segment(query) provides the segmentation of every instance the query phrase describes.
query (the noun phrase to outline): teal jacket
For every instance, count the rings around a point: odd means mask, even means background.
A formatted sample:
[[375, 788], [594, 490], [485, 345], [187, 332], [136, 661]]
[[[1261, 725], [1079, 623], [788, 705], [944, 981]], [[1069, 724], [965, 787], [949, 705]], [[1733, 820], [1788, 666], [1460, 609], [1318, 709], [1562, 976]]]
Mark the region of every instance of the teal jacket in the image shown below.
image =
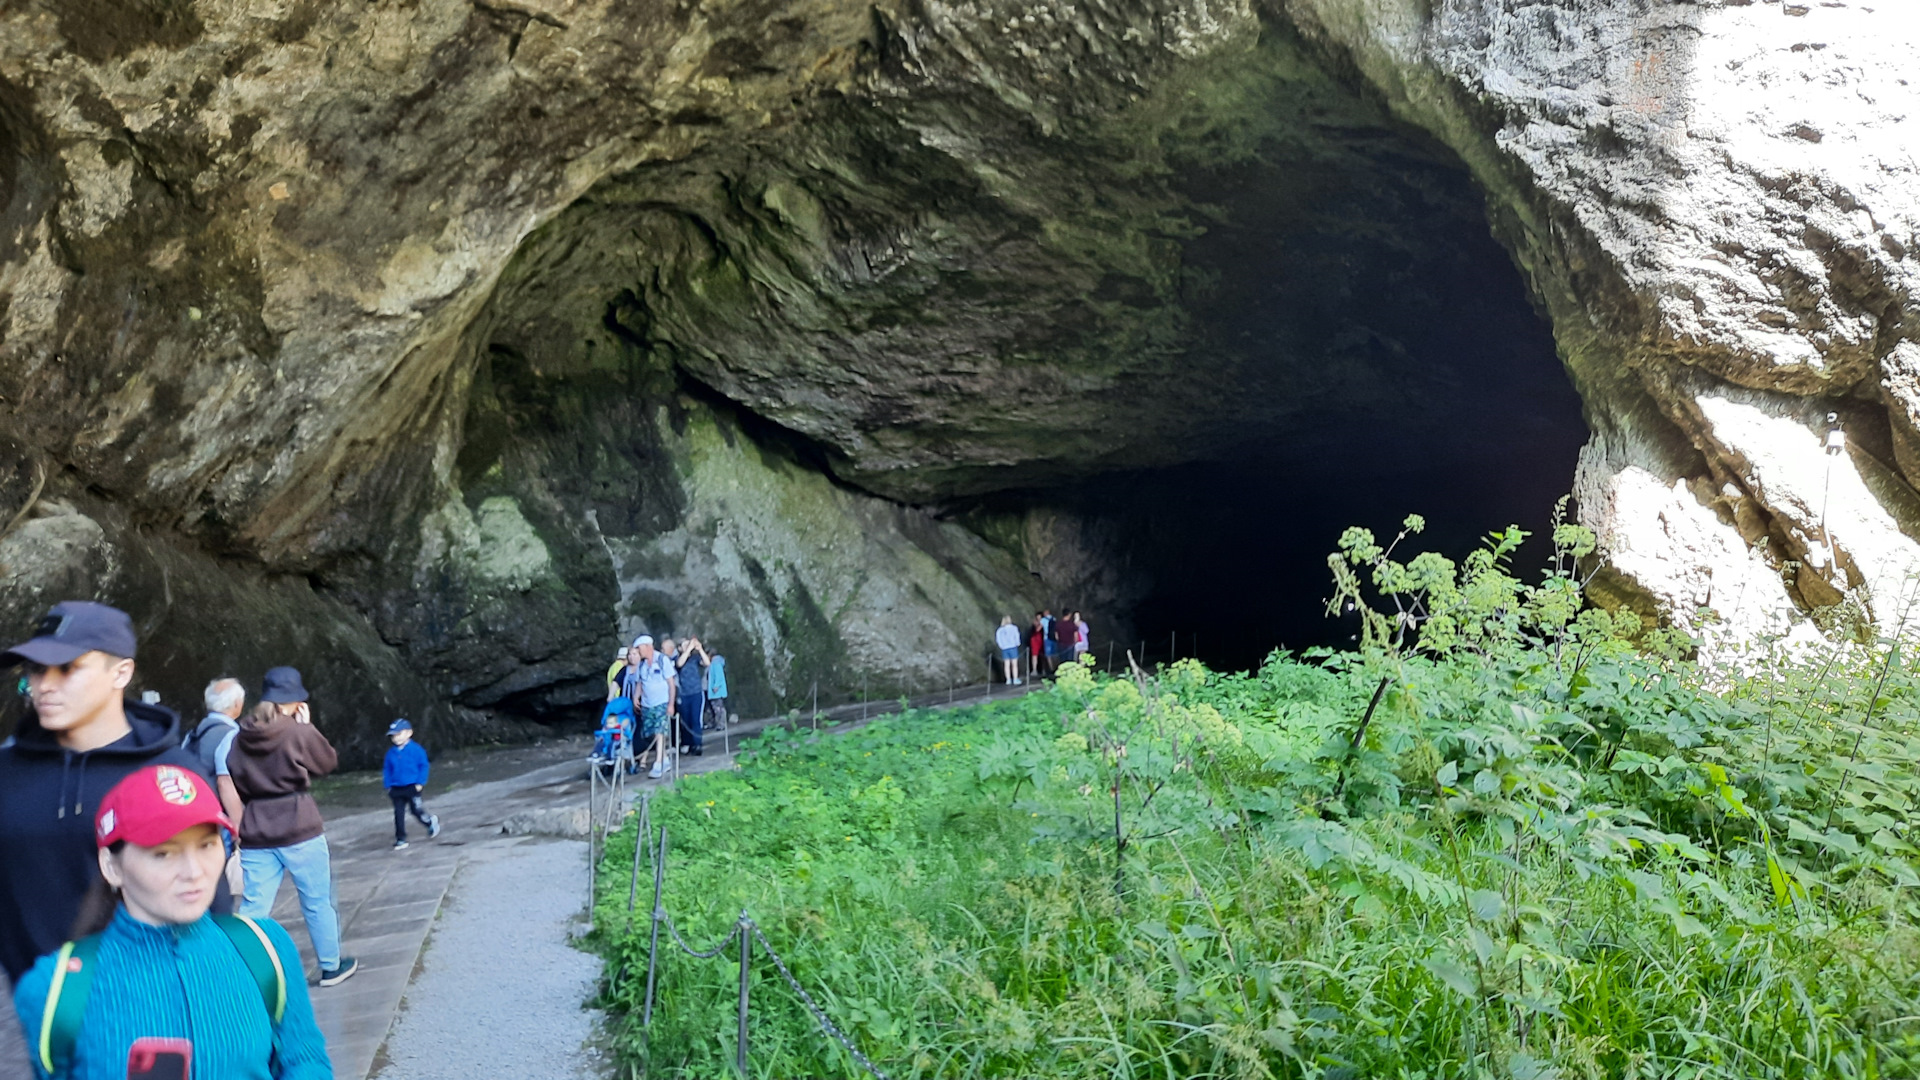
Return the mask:
[[257, 983], [231, 941], [208, 917], [180, 926], [153, 926], [133, 919], [122, 906], [102, 937], [72, 1065], [57, 1078], [49, 1078], [37, 1059], [37, 1043], [53, 974], [54, 956], [42, 956], [15, 987], [15, 1003], [40, 1080], [125, 1080], [129, 1048], [140, 1037], [184, 1038], [194, 1045], [191, 1076], [226, 1080], [331, 1080], [333, 1074], [324, 1040], [314, 1016], [298, 951], [285, 931], [270, 919], [257, 920], [272, 942], [287, 976], [287, 1000], [282, 1022], [275, 1029]]

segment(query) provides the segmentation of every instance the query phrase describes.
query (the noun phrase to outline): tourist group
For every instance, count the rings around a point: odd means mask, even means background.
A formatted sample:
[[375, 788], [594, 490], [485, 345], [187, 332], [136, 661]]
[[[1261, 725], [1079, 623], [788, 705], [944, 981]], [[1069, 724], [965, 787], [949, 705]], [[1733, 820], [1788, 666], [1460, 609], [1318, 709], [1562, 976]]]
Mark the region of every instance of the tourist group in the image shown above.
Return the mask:
[[661, 778], [682, 752], [696, 758], [704, 754], [704, 730], [724, 727], [728, 719], [725, 656], [710, 650], [697, 636], [665, 637], [657, 644], [651, 635], [641, 634], [619, 652], [607, 674], [607, 700], [596, 737], [593, 760], [601, 769], [623, 768], [632, 773], [651, 762], [648, 777]]
[[[337, 765], [336, 751], [316, 726], [300, 670], [279, 666], [266, 671], [251, 712], [239, 680], [217, 677], [204, 689], [205, 718], [182, 736], [180, 718], [150, 694], [140, 702], [123, 697], [135, 674], [136, 634], [127, 613], [97, 602], [56, 604], [27, 640], [0, 654], [0, 665], [22, 666], [28, 709], [14, 736], [0, 746], [0, 959], [20, 1026], [0, 1024], [0, 1080], [32, 1076], [65, 1080], [191, 1077], [238, 1080], [331, 1078], [332, 1070], [294, 941], [268, 916], [284, 875], [292, 878], [325, 988], [351, 978], [359, 965], [342, 953], [325, 825], [309, 788]], [[392, 722], [383, 778], [394, 807], [395, 849], [405, 848], [409, 814], [436, 836], [441, 824], [422, 804], [429, 764], [406, 719]]]
[[1080, 610], [1057, 618], [1049, 608], [1034, 613], [1026, 634], [1022, 635], [1011, 615], [1005, 616], [995, 633], [994, 643], [999, 653], [1004, 683], [1019, 686], [1025, 679], [1050, 677], [1062, 663], [1081, 659], [1088, 650], [1089, 630]]

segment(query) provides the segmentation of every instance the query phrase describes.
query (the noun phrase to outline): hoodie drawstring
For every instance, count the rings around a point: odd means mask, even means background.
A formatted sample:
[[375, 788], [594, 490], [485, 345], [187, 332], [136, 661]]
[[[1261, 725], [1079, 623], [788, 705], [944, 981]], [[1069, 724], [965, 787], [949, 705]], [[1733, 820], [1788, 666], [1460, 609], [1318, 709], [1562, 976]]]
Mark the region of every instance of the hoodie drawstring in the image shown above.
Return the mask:
[[68, 750], [62, 750], [62, 778], [57, 807], [57, 819], [63, 819], [68, 813], [65, 801], [71, 767], [77, 757], [79, 765], [73, 789], [75, 799], [72, 809], [73, 816], [79, 817], [84, 813], [83, 806], [84, 783], [86, 766], [91, 756], [90, 752], [75, 753]]

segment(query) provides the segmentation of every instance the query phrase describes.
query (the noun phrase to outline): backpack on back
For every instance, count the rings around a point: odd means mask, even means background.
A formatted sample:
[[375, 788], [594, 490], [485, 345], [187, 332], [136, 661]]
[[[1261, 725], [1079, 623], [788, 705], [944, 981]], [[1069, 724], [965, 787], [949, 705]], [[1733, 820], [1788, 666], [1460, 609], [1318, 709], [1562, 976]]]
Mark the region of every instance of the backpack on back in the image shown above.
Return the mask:
[[[47, 1074], [57, 1076], [71, 1065], [84, 1015], [101, 935], [96, 934], [64, 944], [57, 955], [54, 972], [33, 1053]], [[287, 980], [280, 958], [263, 929], [252, 919], [244, 916], [214, 915], [213, 919], [245, 963], [260, 992], [263, 1003], [276, 1029], [284, 1017], [287, 999]]]
[[210, 717], [205, 719], [188, 734], [182, 744], [183, 749], [198, 760], [206, 777], [210, 780], [217, 775], [216, 763], [211, 758], [226, 733], [237, 730], [237, 724], [230, 726]]

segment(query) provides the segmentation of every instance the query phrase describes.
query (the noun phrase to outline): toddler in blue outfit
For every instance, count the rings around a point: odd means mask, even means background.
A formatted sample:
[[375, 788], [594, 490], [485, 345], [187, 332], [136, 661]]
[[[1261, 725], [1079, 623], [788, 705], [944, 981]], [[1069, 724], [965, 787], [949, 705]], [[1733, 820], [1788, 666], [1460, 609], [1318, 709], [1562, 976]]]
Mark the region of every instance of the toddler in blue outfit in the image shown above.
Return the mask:
[[615, 764], [621, 760], [623, 748], [630, 744], [634, 722], [633, 704], [630, 698], [623, 696], [611, 700], [604, 709], [600, 728], [596, 731], [594, 751], [592, 760], [601, 765]]
[[427, 828], [429, 838], [437, 837], [441, 830], [439, 818], [426, 811], [422, 797], [430, 772], [429, 760], [424, 748], [412, 741], [412, 727], [407, 719], [397, 719], [390, 725], [388, 734], [393, 745], [386, 753], [383, 765], [383, 781], [394, 808], [395, 841], [394, 850], [407, 849], [406, 820], [409, 812]]

